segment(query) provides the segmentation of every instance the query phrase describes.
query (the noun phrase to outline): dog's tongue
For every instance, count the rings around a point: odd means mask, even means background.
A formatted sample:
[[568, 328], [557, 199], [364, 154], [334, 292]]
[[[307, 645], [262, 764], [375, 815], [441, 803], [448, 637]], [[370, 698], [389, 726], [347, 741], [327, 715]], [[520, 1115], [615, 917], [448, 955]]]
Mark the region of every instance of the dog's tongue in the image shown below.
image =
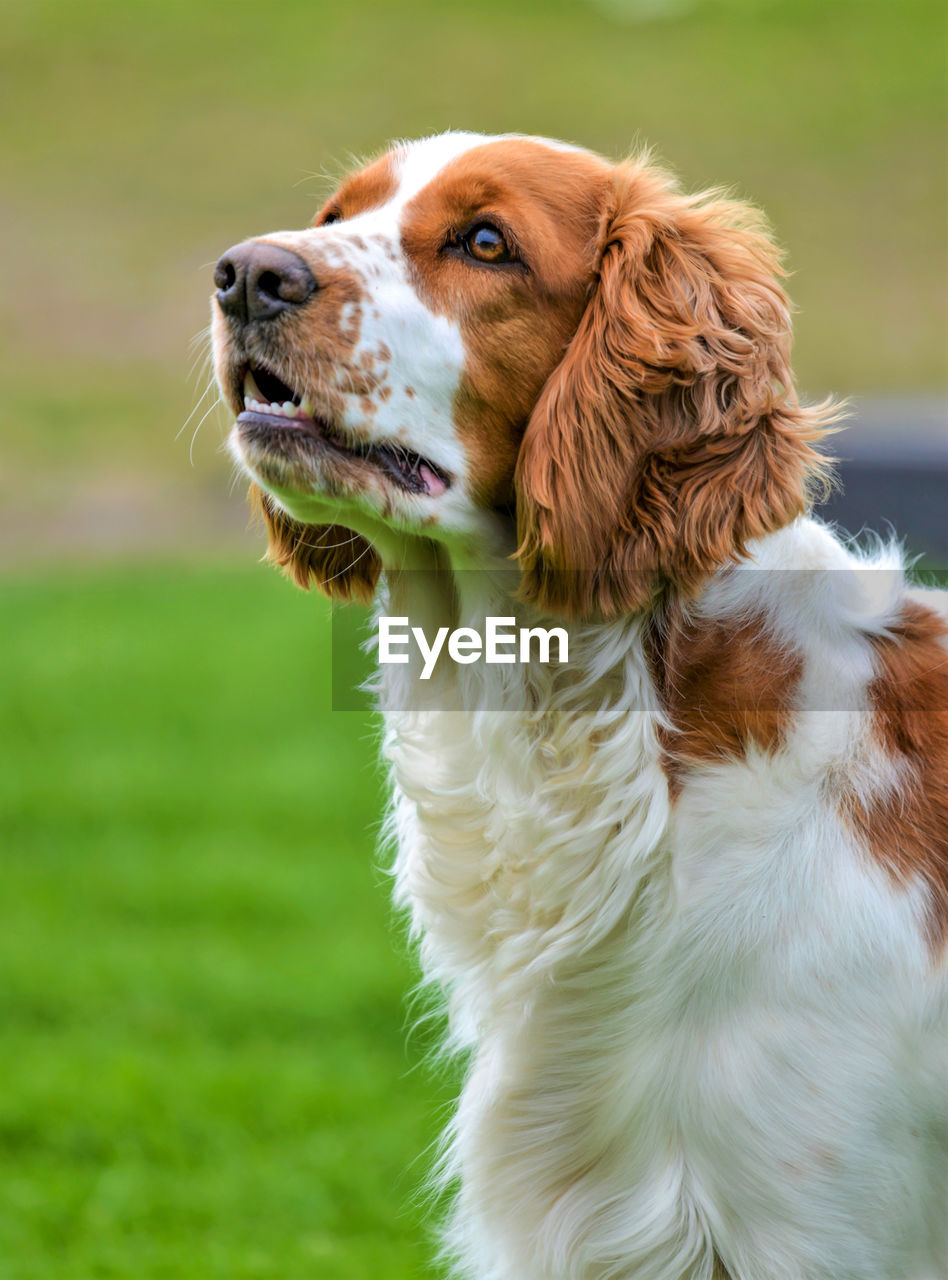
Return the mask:
[[426, 464], [422, 462], [419, 467], [418, 473], [426, 488], [429, 495], [437, 496], [444, 492], [447, 486], [443, 480], [432, 471]]

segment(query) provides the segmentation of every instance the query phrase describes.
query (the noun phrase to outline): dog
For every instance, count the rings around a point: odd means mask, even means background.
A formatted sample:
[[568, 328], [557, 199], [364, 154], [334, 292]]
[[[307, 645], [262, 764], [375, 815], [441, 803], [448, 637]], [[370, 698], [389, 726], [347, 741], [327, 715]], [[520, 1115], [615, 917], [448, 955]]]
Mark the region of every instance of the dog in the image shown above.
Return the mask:
[[425, 976], [445, 993], [450, 1049], [465, 1055], [466, 1074], [439, 1171], [455, 1193], [444, 1246], [458, 1275], [490, 1280], [928, 1280], [948, 1275], [948, 1130], [945, 978], [948, 913], [948, 618], [943, 594], [911, 586], [897, 545], [856, 551], [810, 513], [829, 466], [818, 445], [840, 412], [835, 404], [803, 405], [793, 389], [788, 301], [780, 283], [780, 256], [759, 213], [715, 191], [689, 196], [645, 155], [620, 164], [546, 138], [449, 133], [398, 146], [343, 181], [308, 229], [268, 234], [233, 247], [216, 264], [212, 327], [217, 381], [237, 420], [229, 443], [268, 528], [270, 558], [299, 583], [424, 628], [477, 627], [497, 617], [568, 626], [568, 663], [443, 663], [423, 686], [415, 659], [379, 668], [397, 902], [409, 912]]

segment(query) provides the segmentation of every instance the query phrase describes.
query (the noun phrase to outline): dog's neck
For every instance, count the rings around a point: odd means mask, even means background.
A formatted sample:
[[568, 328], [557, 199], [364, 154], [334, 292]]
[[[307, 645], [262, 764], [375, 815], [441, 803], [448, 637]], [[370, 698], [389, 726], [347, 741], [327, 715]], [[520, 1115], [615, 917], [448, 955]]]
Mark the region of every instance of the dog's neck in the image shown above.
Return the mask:
[[[521, 578], [515, 562], [516, 536], [511, 518], [486, 512], [476, 537], [440, 541], [419, 537], [389, 537], [381, 549], [383, 572], [376, 604], [377, 613], [407, 619], [407, 626], [421, 629], [429, 638], [445, 627], [450, 632], [465, 626], [482, 632], [487, 617], [516, 617], [526, 625], [537, 625], [536, 613], [517, 599]], [[403, 705], [413, 706], [411, 694], [402, 694], [406, 686], [423, 695], [423, 705], [432, 708], [477, 708], [481, 681], [470, 677], [469, 669], [441, 662], [436, 673], [421, 687], [417, 686], [420, 673], [418, 651], [412, 647], [409, 664], [391, 670], [392, 679], [386, 681], [391, 696], [397, 692]]]
[[[505, 1018], [502, 1009], [528, 1001], [531, 978], [523, 986], [518, 975], [557, 968], [616, 928], [646, 875], [668, 812], [657, 737], [658, 706], [646, 654], [644, 617], [631, 615], [613, 623], [570, 626], [568, 664], [459, 665], [442, 661], [426, 685], [419, 684], [417, 664], [379, 667], [379, 700], [387, 723], [385, 748], [395, 788], [391, 832], [397, 845], [396, 898], [411, 911], [427, 976], [452, 989], [453, 1028], [460, 1043], [472, 1044], [485, 1027]], [[516, 617], [519, 626], [554, 626], [562, 620], [540, 616], [516, 599], [520, 576], [505, 557], [476, 567], [433, 547], [424, 558], [417, 547], [411, 568], [388, 569], [379, 600], [380, 612], [402, 617], [431, 634], [439, 627], [481, 629], [487, 616]], [[630, 791], [640, 798], [629, 812]]]

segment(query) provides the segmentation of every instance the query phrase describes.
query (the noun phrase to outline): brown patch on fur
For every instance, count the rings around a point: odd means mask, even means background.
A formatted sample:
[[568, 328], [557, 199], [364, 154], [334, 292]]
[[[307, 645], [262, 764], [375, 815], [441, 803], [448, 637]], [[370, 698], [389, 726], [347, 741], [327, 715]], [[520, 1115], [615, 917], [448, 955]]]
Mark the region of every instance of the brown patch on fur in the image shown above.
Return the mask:
[[[402, 222], [402, 244], [414, 270], [417, 289], [426, 305], [460, 324], [466, 353], [464, 373], [454, 406], [454, 420], [469, 459], [475, 501], [494, 508], [511, 502], [519, 441], [544, 383], [559, 362], [584, 309], [595, 270], [603, 199], [609, 184], [610, 165], [589, 153], [560, 151], [535, 141], [520, 139], [488, 142], [452, 161], [407, 205]], [[444, 249], [446, 235], [462, 233], [480, 216], [492, 218], [507, 228], [524, 263], [489, 268]]]
[[545, 385], [526, 431], [517, 470], [520, 552], [526, 597], [553, 611], [575, 616], [608, 617], [650, 605], [667, 582], [691, 593], [709, 572], [743, 554], [746, 542], [786, 524], [807, 507], [809, 484], [823, 476], [826, 464], [811, 447], [836, 415], [830, 405], [802, 408], [793, 393], [788, 302], [777, 281], [781, 260], [758, 213], [745, 205], [710, 194], [684, 197], [665, 174], [639, 161], [616, 167], [605, 199], [597, 285], [563, 360]]
[[393, 197], [397, 189], [397, 152], [389, 152], [374, 162], [346, 178], [335, 194], [328, 200], [314, 220], [314, 225], [320, 225], [330, 213], [341, 219], [350, 218], [384, 204]]
[[659, 732], [663, 764], [673, 801], [679, 794], [689, 767], [745, 757], [751, 745], [773, 754], [782, 746], [792, 718], [794, 697], [804, 667], [801, 655], [778, 642], [762, 616], [739, 620], [731, 618], [694, 619], [681, 606], [672, 606], [654, 622], [649, 653], [654, 679], [669, 726]]
[[899, 782], [888, 794], [875, 796], [867, 803], [852, 795], [846, 799], [845, 814], [871, 855], [900, 885], [922, 877], [931, 892], [929, 927], [932, 948], [938, 954], [948, 938], [948, 646], [948, 621], [916, 601], [907, 601], [899, 619], [882, 638], [873, 638], [877, 674], [868, 689], [875, 733], [886, 754], [901, 768]]
[[250, 499], [253, 512], [263, 520], [268, 532], [268, 558], [299, 586], [307, 590], [312, 584], [330, 598], [367, 604], [372, 601], [381, 569], [379, 558], [364, 538], [339, 525], [309, 525], [296, 521], [277, 506], [272, 497], [257, 485], [250, 485]]

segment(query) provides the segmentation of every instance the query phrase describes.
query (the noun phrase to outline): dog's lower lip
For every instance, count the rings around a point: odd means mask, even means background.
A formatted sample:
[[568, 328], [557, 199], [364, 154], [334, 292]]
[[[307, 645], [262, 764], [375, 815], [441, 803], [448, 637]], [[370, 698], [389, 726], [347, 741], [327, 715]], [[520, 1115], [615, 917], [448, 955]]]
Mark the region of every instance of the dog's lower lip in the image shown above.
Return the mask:
[[265, 422], [269, 424], [291, 428], [317, 428], [321, 434], [329, 435], [328, 428], [325, 423], [318, 422], [315, 417], [302, 414], [291, 416], [287, 414], [281, 415], [254, 408], [246, 408], [237, 415], [237, 422]]
[[246, 408], [237, 417], [238, 425], [267, 427], [278, 431], [283, 430], [304, 436], [352, 459], [364, 461], [386, 475], [403, 489], [418, 495], [439, 496], [450, 488], [450, 479], [438, 468], [419, 455], [382, 443], [375, 445], [349, 444], [335, 432], [330, 423], [317, 417], [303, 415], [299, 406], [289, 406], [297, 412], [276, 413], [266, 411], [272, 407], [255, 404]]
[[280, 414], [268, 411], [269, 407], [247, 406], [237, 417], [237, 424], [265, 426], [279, 430], [284, 430], [309, 436], [329, 444], [346, 452], [352, 452], [332, 428], [330, 423], [314, 414], [298, 413], [291, 416], [287, 413]]

